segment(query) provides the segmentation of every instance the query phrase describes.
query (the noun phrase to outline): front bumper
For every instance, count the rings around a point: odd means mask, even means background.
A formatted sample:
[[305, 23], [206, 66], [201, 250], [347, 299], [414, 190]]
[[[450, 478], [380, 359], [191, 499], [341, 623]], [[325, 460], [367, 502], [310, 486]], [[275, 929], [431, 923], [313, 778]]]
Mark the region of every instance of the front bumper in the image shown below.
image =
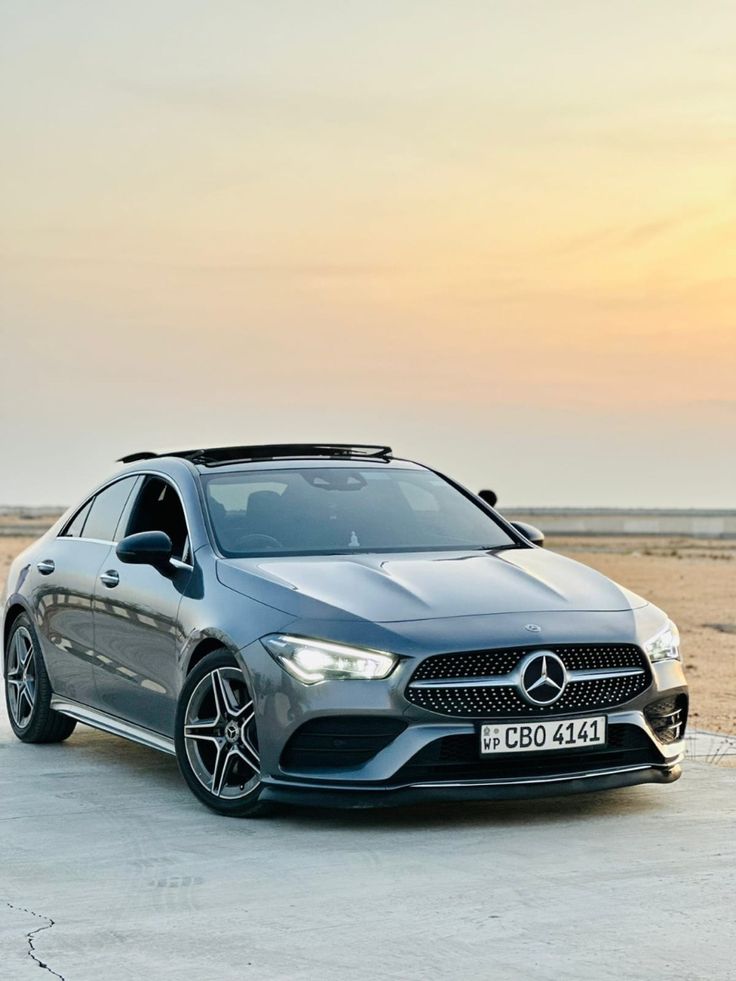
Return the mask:
[[[572, 750], [548, 755], [544, 752], [498, 757], [497, 773], [487, 758], [480, 762], [478, 723], [517, 721], [507, 718], [460, 718], [444, 716], [408, 702], [404, 692], [419, 657], [431, 651], [416, 651], [385, 681], [336, 681], [307, 687], [292, 679], [257, 643], [241, 651], [244, 666], [253, 675], [265, 800], [325, 806], [358, 807], [390, 806], [429, 800], [485, 800], [531, 798], [597, 791], [646, 783], [669, 783], [679, 778], [684, 754], [683, 738], [667, 743], [659, 739], [644, 710], [665, 697], [686, 699], [687, 687], [680, 662], [667, 662], [651, 665], [651, 682], [645, 691], [625, 704], [603, 712], [582, 706], [576, 711], [559, 712], [559, 719], [600, 713], [607, 715], [609, 731], [628, 752], [582, 753]], [[316, 753], [310, 762], [289, 751], [290, 741], [317, 720], [343, 720], [349, 717], [398, 725], [401, 730], [362, 762], [346, 754], [328, 762]], [[433, 749], [445, 741], [464, 745], [463, 766], [433, 765]], [[456, 644], [467, 646], [467, 640], [457, 636]]]
[[[592, 792], [645, 783], [671, 783], [679, 778], [684, 757], [684, 740], [664, 745], [657, 739], [642, 710], [607, 712], [609, 745], [595, 750], [509, 754], [491, 759], [480, 757], [478, 724], [474, 722], [410, 725], [364, 765], [339, 769], [280, 769], [279, 774], [264, 777], [265, 799], [290, 803], [299, 802], [318, 806], [361, 807], [389, 806], [432, 800], [445, 801], [526, 799]], [[431, 762], [433, 749], [448, 741], [465, 745], [465, 754], [456, 762]], [[613, 743], [628, 745], [628, 749], [614, 749]]]

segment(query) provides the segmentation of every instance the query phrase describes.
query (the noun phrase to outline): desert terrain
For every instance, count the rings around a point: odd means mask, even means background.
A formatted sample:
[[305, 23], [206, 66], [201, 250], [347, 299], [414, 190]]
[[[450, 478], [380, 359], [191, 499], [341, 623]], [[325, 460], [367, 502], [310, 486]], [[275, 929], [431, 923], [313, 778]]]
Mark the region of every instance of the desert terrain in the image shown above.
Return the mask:
[[[736, 541], [685, 538], [593, 537], [566, 538], [547, 538], [548, 547], [590, 565], [666, 610], [681, 629], [684, 660], [692, 693], [690, 727], [729, 734], [736, 733]], [[52, 520], [0, 516], [0, 583], [4, 583], [11, 559], [33, 541]]]
[[549, 547], [591, 566], [664, 609], [677, 624], [681, 632], [683, 657], [692, 696], [689, 726], [729, 734], [736, 733], [736, 541], [683, 538], [593, 538], [548, 539]]

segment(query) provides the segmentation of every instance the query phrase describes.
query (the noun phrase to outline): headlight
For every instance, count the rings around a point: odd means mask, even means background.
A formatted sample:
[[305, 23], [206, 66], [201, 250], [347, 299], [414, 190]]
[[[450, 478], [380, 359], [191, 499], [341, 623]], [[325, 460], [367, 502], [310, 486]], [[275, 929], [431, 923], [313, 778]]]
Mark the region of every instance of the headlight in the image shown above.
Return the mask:
[[656, 662], [664, 660], [680, 660], [680, 652], [679, 648], [680, 638], [678, 629], [672, 621], [668, 621], [667, 625], [655, 635], [644, 645], [644, 649], [652, 662]]
[[330, 680], [360, 679], [365, 680], [382, 679], [388, 676], [399, 659], [390, 653], [358, 648], [330, 642], [286, 635], [272, 635], [262, 638], [262, 642], [271, 655], [295, 678], [308, 685]]

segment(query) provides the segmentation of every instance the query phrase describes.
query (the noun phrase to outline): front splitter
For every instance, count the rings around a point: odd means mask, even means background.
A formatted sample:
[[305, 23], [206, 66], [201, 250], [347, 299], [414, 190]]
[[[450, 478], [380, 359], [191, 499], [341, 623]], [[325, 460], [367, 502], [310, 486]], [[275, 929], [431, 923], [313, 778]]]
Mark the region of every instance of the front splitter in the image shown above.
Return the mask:
[[318, 807], [353, 808], [394, 807], [425, 802], [480, 801], [534, 799], [596, 792], [649, 783], [672, 783], [681, 777], [682, 767], [678, 764], [668, 766], [642, 765], [568, 775], [519, 780], [436, 782], [427, 782], [395, 786], [387, 785], [372, 786], [321, 784], [264, 779], [261, 799], [265, 801]]

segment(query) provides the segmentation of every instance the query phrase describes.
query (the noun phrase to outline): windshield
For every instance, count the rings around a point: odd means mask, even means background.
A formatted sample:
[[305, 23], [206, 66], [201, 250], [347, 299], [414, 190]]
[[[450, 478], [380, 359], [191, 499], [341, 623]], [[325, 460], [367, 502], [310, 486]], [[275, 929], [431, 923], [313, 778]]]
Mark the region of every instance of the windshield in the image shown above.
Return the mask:
[[495, 520], [444, 479], [426, 470], [324, 468], [250, 471], [202, 476], [207, 505], [219, 549], [226, 556], [321, 554], [472, 549], [510, 547], [516, 544]]

